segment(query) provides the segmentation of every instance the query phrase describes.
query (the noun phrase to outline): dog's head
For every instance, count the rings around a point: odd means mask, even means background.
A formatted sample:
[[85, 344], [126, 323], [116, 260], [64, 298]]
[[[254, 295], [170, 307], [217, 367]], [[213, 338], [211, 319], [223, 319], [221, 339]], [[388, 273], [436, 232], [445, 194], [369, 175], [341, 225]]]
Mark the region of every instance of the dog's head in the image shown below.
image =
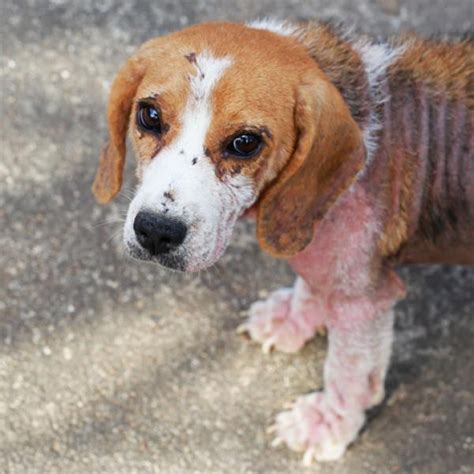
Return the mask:
[[314, 223], [322, 218], [335, 199], [350, 185], [362, 165], [364, 153], [361, 134], [341, 96], [296, 38], [252, 27], [227, 23], [208, 23], [146, 42], [120, 71], [112, 86], [108, 112], [110, 138], [102, 153], [93, 191], [99, 203], [109, 202], [121, 189], [126, 137], [128, 128], [138, 157], [137, 173], [139, 185], [129, 208], [124, 231], [125, 245], [131, 255], [176, 269], [194, 271], [212, 265], [225, 250], [237, 218], [254, 205], [256, 210], [258, 239], [263, 249], [275, 256], [288, 257], [301, 251], [312, 239]]

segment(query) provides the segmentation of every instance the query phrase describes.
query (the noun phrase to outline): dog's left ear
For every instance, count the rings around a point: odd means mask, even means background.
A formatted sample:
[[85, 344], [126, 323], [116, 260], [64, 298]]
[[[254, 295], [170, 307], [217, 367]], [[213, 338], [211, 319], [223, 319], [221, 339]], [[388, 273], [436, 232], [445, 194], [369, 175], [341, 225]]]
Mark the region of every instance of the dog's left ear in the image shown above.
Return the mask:
[[131, 108], [136, 91], [145, 73], [145, 66], [143, 60], [139, 55], [129, 59], [119, 72], [113, 83], [109, 97], [108, 116], [109, 140], [101, 151], [98, 169], [93, 183], [92, 190], [97, 201], [102, 204], [110, 202], [120, 190], [122, 184], [123, 172], [126, 150], [126, 136]]
[[257, 237], [263, 250], [276, 257], [291, 257], [303, 250], [312, 240], [315, 223], [322, 219], [333, 203], [351, 184], [364, 163], [365, 151], [361, 133], [341, 95], [334, 86], [323, 78], [318, 77], [305, 81], [297, 91], [295, 111], [295, 122], [297, 133], [297, 141], [294, 151], [287, 164], [276, 179], [264, 192], [258, 205], [257, 218]]

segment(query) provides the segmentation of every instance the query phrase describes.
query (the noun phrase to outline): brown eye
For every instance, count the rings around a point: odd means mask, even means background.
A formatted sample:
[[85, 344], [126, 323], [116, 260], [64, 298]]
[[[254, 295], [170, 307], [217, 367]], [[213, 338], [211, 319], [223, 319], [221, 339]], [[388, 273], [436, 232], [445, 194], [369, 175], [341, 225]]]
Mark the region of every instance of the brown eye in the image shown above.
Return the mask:
[[162, 134], [162, 124], [160, 114], [157, 108], [156, 108], [150, 104], [144, 103], [139, 104], [137, 115], [137, 121], [139, 126], [143, 129], [158, 134]]
[[262, 143], [261, 137], [253, 133], [244, 133], [233, 138], [229, 143], [226, 148], [226, 152], [232, 155], [243, 158], [247, 158], [256, 155], [260, 151]]

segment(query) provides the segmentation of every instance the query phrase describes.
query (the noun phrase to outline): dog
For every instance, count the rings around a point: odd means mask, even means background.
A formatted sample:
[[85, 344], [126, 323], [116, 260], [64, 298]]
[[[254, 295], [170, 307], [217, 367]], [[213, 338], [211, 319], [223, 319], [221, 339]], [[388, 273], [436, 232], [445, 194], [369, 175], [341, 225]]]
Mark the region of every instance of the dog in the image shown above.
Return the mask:
[[236, 220], [244, 215], [256, 219], [256, 234], [262, 250], [275, 257], [286, 259], [298, 276], [294, 288], [275, 291], [266, 301], [254, 303], [241, 329], [264, 348], [296, 353], [320, 328], [328, 332], [328, 353], [324, 368], [324, 390], [297, 398], [291, 408], [279, 414], [270, 430], [276, 435], [275, 444], [284, 443], [291, 449], [304, 452], [304, 463], [339, 459], [363, 427], [366, 410], [382, 402], [393, 337], [393, 306], [406, 292], [393, 266], [406, 263], [474, 264], [474, 42], [470, 39], [434, 41], [410, 35], [381, 42], [345, 33], [343, 29], [324, 22], [295, 23], [264, 20], [246, 24], [215, 22], [197, 25], [147, 42], [125, 63], [112, 85], [108, 110], [109, 141], [103, 150], [92, 190], [98, 202], [107, 204], [121, 188], [128, 128], [138, 158], [137, 175], [139, 183], [124, 225], [124, 245], [131, 256], [180, 271], [193, 272], [213, 265], [226, 249]]

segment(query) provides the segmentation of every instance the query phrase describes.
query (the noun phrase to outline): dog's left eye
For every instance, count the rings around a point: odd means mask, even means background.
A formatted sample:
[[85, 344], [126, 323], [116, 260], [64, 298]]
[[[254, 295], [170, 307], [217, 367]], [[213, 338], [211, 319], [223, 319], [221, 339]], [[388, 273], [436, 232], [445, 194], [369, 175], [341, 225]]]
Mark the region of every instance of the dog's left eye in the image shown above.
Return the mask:
[[145, 130], [158, 134], [162, 133], [162, 124], [159, 110], [153, 106], [149, 104], [144, 103], [139, 105], [137, 116], [137, 121], [140, 127]]
[[256, 155], [260, 151], [262, 143], [261, 137], [253, 133], [244, 133], [233, 138], [228, 144], [226, 148], [227, 153], [238, 157], [247, 158]]

